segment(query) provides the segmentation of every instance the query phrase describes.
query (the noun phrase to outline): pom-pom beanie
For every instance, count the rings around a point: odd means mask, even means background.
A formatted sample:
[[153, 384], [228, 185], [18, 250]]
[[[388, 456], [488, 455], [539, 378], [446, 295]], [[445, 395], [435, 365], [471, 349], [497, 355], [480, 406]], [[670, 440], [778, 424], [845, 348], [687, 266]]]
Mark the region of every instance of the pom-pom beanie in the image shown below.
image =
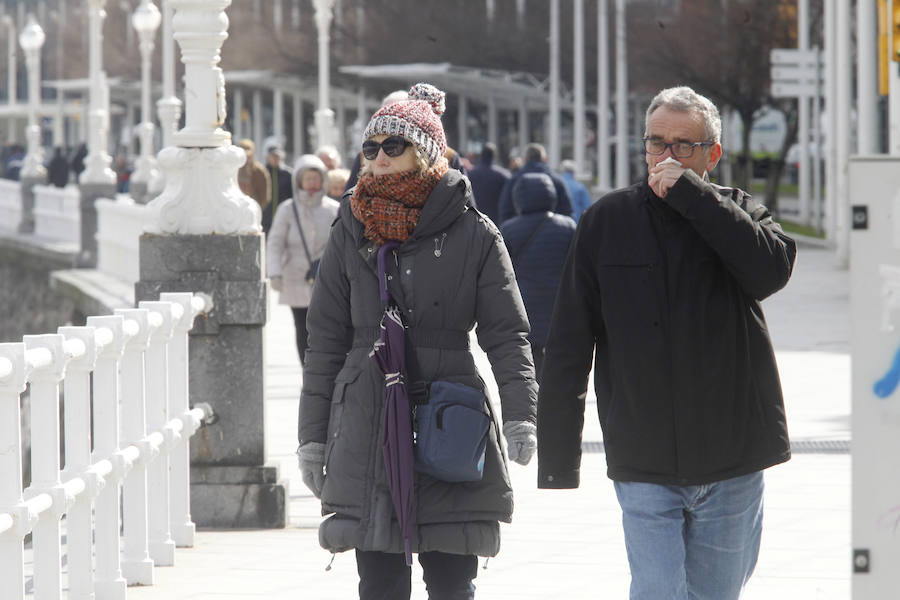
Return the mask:
[[398, 101], [382, 107], [372, 117], [363, 133], [363, 141], [379, 134], [401, 136], [414, 144], [424, 155], [432, 166], [446, 152], [447, 144], [440, 117], [445, 112], [445, 93], [428, 83], [416, 83], [409, 91], [409, 100]]

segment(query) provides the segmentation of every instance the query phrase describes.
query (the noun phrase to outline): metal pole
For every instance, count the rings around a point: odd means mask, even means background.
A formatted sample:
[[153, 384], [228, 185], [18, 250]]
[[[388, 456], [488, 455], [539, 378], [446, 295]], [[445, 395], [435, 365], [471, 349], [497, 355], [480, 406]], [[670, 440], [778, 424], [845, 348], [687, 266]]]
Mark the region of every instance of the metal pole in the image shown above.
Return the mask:
[[836, 113], [837, 81], [835, 20], [838, 0], [825, 0], [824, 7], [824, 37], [826, 90], [825, 95], [826, 126], [825, 131], [826, 140], [825, 185], [825, 195], [824, 217], [826, 238], [832, 246], [836, 245], [836, 226], [835, 215], [837, 192], [837, 181], [836, 172], [838, 168], [837, 159], [836, 130]]
[[293, 130], [294, 139], [292, 148], [295, 158], [302, 154], [304, 146], [303, 142], [304, 138], [304, 132], [303, 125], [304, 117], [302, 103], [302, 99], [299, 93], [295, 93], [292, 98]]
[[873, 154], [878, 152], [877, 103], [877, 10], [875, 2], [858, 2], [856, 8], [857, 38], [857, 77], [858, 85], [857, 100], [858, 128], [857, 132], [858, 150], [860, 154]]
[[[900, 156], [900, 70], [892, 62], [892, 68], [889, 69], [889, 154], [893, 156]], [[894, 30], [891, 26], [889, 37], [889, 47], [893, 47], [893, 36]], [[891, 15], [892, 8], [890, 0], [888, 0], [888, 11]], [[896, 4], [899, 0], [893, 0]]]
[[233, 100], [234, 106], [233, 110], [232, 127], [234, 137], [237, 141], [244, 137], [243, 119], [244, 107], [243, 89], [239, 88], [234, 88], [232, 101]]
[[550, 71], [548, 137], [548, 161], [552, 168], [558, 168], [560, 160], [560, 104], [559, 100], [560, 92], [560, 7], [559, 0], [551, 0], [550, 9]]
[[[284, 143], [284, 93], [280, 88], [273, 90], [273, 134], [276, 143], [281, 147]], [[259, 157], [262, 159], [262, 152]]]
[[585, 90], [584, 45], [584, 0], [574, 0], [573, 34], [574, 46], [574, 69], [573, 82], [574, 104], [573, 137], [574, 150], [573, 154], [576, 165], [576, 172], [577, 176], [583, 176], [586, 170], [585, 159]]
[[848, 225], [849, 201], [848, 174], [849, 156], [851, 152], [850, 123], [851, 101], [851, 83], [850, 4], [845, 2], [837, 2], [835, 6], [839, 9], [836, 15], [837, 55], [836, 60], [837, 70], [837, 100], [836, 109], [837, 133], [836, 137], [837, 149], [837, 195], [835, 205], [835, 221], [837, 238], [837, 251], [836, 262], [843, 267], [849, 266], [849, 229]]
[[107, 147], [108, 116], [106, 111], [104, 90], [105, 78], [102, 68], [102, 23], [106, 14], [104, 8], [107, 0], [88, 0], [89, 6], [89, 72], [90, 88], [89, 101], [90, 107], [88, 129], [88, 152], [85, 162], [85, 169], [80, 178], [80, 183], [115, 184], [116, 175], [109, 167], [111, 160]]
[[329, 106], [329, 71], [330, 67], [329, 54], [330, 26], [333, 16], [334, 0], [313, 0], [318, 37], [318, 107], [315, 113], [316, 130], [318, 139], [316, 143], [320, 147], [334, 144], [334, 113]]
[[174, 145], [173, 136], [177, 129], [182, 109], [182, 103], [175, 93], [175, 73], [176, 67], [175, 42], [172, 30], [172, 22], [173, 12], [170, 0], [161, 0], [162, 26], [161, 48], [162, 52], [162, 80], [163, 92], [161, 97], [156, 104], [161, 126], [163, 148]]
[[17, 75], [16, 28], [14, 20], [8, 15], [2, 17], [8, 29], [8, 103], [11, 113], [8, 119], [8, 134], [10, 143], [15, 143], [17, 138], [15, 121], [16, 119], [12, 112], [14, 106], [18, 103], [17, 92]]
[[488, 140], [495, 143], [498, 143], [499, 134], [498, 119], [498, 111], [496, 101], [494, 97], [490, 96], [487, 103], [488, 113]]
[[[465, 149], [468, 145], [468, 130], [467, 126], [468, 122], [468, 105], [467, 96], [461, 95], [459, 99], [458, 116], [457, 129], [458, 127], [458, 140], [460, 149]], [[492, 139], [491, 139], [488, 141], [497, 141]]]
[[626, 44], [626, 5], [625, 0], [616, 0], [616, 157], [616, 180], [615, 184], [617, 188], [625, 187], [630, 183], [628, 145], [628, 105], [627, 100], [628, 94]]
[[525, 146], [529, 143], [529, 116], [526, 101], [524, 98], [520, 98], [518, 112], [519, 116], [518, 120], [519, 146], [519, 155], [522, 156], [524, 155]]
[[597, 168], [598, 176], [597, 184], [601, 191], [609, 190], [611, 186], [609, 135], [609, 110], [610, 106], [609, 83], [609, 75], [608, 0], [598, 0], [598, 32], [597, 36], [598, 44], [598, 93], [597, 116]]
[[[798, 173], [798, 195], [799, 207], [798, 220], [805, 224], [809, 222], [809, 171], [810, 167], [809, 150], [809, 98], [802, 95], [798, 97], [798, 131], [800, 154]], [[808, 0], [798, 0], [798, 49], [807, 50], [809, 46], [809, 9]]]

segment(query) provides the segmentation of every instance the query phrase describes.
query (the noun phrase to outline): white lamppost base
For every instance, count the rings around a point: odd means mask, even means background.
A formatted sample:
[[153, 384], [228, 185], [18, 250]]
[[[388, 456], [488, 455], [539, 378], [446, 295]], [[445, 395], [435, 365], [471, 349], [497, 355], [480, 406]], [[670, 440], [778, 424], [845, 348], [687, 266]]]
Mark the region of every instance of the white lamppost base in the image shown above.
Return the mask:
[[160, 234], [209, 234], [232, 235], [261, 233], [261, 212], [259, 206], [253, 199], [241, 192], [237, 182], [237, 172], [247, 159], [243, 149], [230, 145], [216, 148], [195, 148], [169, 147], [162, 150], [158, 157], [159, 165], [166, 177], [165, 189], [147, 205], [149, 213], [144, 232]]

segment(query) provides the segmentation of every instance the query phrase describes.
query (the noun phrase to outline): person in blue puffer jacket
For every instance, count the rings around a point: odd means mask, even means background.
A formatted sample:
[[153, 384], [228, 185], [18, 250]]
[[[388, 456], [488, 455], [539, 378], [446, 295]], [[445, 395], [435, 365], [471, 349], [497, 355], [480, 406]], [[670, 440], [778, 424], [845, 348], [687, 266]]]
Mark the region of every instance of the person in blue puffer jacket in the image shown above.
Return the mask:
[[571, 217], [554, 212], [557, 206], [557, 195], [553, 180], [545, 173], [527, 173], [518, 178], [512, 190], [512, 201], [519, 215], [504, 222], [500, 228], [514, 266], [516, 277], [531, 326], [531, 331], [528, 337], [532, 347], [537, 380], [540, 384], [544, 350], [554, 303], [567, 253], [576, 228], [576, 223]]

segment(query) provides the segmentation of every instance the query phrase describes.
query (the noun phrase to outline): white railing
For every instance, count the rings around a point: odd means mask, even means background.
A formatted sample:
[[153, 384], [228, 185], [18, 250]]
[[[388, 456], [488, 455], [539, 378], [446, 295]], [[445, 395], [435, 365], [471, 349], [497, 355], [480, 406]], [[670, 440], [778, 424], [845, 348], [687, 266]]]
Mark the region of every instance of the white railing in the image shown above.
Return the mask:
[[95, 202], [98, 220], [97, 227], [97, 237], [98, 269], [126, 281], [139, 281], [139, 240], [146, 216], [146, 206], [134, 202], [129, 196], [119, 195], [115, 200], [99, 199]]
[[[194, 530], [189, 508], [189, 438], [211, 413], [209, 406], [188, 409], [188, 333], [197, 314], [210, 310], [210, 299], [188, 293], [163, 293], [158, 301], [142, 301], [136, 309], [117, 309], [114, 315], [88, 317], [86, 327], [60, 327], [57, 334], [25, 336], [22, 343], [0, 343], [0, 568], [3, 600], [25, 599], [25, 535], [32, 533], [34, 599], [61, 599], [63, 578], [61, 522], [65, 518], [68, 598], [124, 599], [127, 585], [152, 585], [154, 566], [173, 565], [175, 546], [193, 546]], [[20, 396], [30, 383], [31, 485], [22, 490]], [[60, 471], [59, 382], [65, 387], [65, 468]]]
[[35, 201], [34, 211], [35, 223], [35, 235], [56, 241], [72, 243], [80, 247], [80, 191], [76, 185], [71, 184], [61, 188], [39, 184], [34, 187]]
[[16, 232], [21, 221], [22, 209], [21, 189], [20, 182], [12, 180], [0, 178], [0, 231]]

